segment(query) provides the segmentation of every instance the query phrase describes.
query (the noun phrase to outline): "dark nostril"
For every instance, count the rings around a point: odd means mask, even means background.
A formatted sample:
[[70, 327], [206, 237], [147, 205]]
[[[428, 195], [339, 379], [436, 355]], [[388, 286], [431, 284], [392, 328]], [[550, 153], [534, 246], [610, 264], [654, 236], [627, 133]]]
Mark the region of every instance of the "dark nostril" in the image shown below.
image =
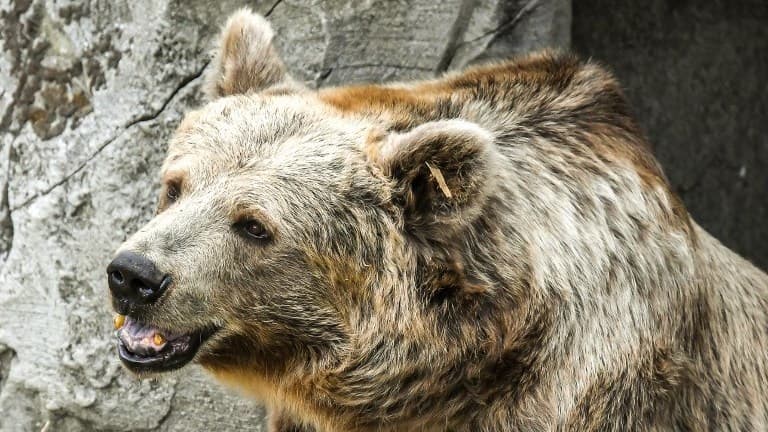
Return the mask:
[[121, 284], [124, 282], [124, 278], [122, 274], [118, 271], [113, 271], [109, 273], [110, 278], [116, 283]]
[[148, 304], [153, 302], [161, 296], [170, 282], [170, 277], [160, 271], [152, 261], [141, 255], [131, 252], [122, 252], [116, 256], [107, 268], [109, 287], [119, 304]]

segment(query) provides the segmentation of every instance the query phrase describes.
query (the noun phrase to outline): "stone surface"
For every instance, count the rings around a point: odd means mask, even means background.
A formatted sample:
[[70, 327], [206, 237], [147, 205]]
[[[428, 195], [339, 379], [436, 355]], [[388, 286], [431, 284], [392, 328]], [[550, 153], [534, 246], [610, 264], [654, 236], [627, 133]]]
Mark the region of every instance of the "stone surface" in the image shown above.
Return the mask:
[[573, 45], [575, 50], [611, 66], [626, 88], [628, 96], [668, 176], [697, 221], [726, 245], [749, 259], [763, 269], [768, 270], [768, 130], [768, 3], [764, 0], [715, 0], [703, 2], [680, 0], [651, 0], [639, 2], [617, 2], [609, 0], [583, 0], [573, 3]]
[[263, 430], [263, 410], [254, 403], [223, 390], [195, 366], [159, 380], [140, 381], [123, 371], [115, 354], [104, 269], [117, 245], [152, 216], [156, 200], [157, 174], [167, 139], [186, 109], [201, 103], [200, 76], [208, 62], [207, 53], [219, 26], [231, 12], [244, 5], [269, 16], [278, 34], [277, 44], [294, 75], [315, 87], [345, 82], [403, 80], [424, 77], [473, 62], [546, 46], [566, 46], [569, 41], [570, 2], [565, 0], [514, 1], [490, 0], [433, 0], [265, 1], [97, 0], [88, 2], [55, 0], [0, 0], [0, 309], [0, 431], [114, 431]]

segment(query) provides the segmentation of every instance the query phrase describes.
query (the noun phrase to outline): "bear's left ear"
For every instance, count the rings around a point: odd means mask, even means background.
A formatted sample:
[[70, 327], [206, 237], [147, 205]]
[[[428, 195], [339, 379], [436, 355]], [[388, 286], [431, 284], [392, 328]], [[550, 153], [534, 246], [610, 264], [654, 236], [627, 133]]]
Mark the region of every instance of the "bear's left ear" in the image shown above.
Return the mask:
[[271, 88], [278, 88], [282, 91], [290, 91], [303, 88], [300, 84], [296, 83], [288, 73], [282, 60], [277, 53], [272, 43], [274, 32], [265, 18], [246, 9], [242, 9], [231, 16], [226, 24], [219, 38], [218, 46], [208, 72], [206, 73], [204, 86], [206, 94], [210, 100], [225, 96], [261, 91]]
[[494, 139], [492, 134], [474, 123], [462, 120], [446, 120], [426, 123], [406, 133], [389, 135], [368, 151], [373, 163], [393, 184], [394, 201], [402, 208], [406, 229], [415, 234], [433, 238], [437, 235], [447, 235], [473, 221], [479, 215], [493, 185]]

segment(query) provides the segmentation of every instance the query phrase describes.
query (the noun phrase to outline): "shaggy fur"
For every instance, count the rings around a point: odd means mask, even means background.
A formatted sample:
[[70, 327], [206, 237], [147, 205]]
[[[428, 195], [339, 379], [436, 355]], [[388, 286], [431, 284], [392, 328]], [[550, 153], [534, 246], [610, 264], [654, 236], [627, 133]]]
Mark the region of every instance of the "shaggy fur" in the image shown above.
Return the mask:
[[[221, 330], [201, 348], [197, 361], [219, 378], [269, 405], [272, 431], [487, 431], [766, 430], [768, 426], [768, 277], [715, 240], [693, 222], [672, 190], [633, 120], [616, 80], [600, 66], [566, 55], [546, 53], [472, 69], [427, 82], [307, 90], [292, 80], [270, 43], [272, 32], [263, 18], [242, 10], [229, 21], [205, 89], [213, 101], [187, 116], [172, 140], [162, 174], [164, 183], [181, 189], [176, 202], [162, 198], [157, 216], [121, 248], [144, 254], [173, 276], [174, 284], [157, 304], [140, 312], [140, 319], [171, 330], [188, 331], [213, 326]], [[235, 227], [243, 219], [259, 219], [272, 235], [265, 241], [248, 240]]]

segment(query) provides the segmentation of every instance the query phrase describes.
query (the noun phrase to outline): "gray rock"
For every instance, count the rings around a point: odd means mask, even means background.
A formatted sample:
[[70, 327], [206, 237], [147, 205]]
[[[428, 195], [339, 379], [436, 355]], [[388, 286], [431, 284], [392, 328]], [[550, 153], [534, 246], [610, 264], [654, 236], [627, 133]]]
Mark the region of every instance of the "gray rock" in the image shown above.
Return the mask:
[[[168, 137], [187, 109], [201, 103], [200, 77], [208, 61], [207, 53], [220, 24], [245, 1], [118, 0], [106, 1], [0, 0], [0, 269], [0, 431], [262, 430], [264, 413], [255, 403], [227, 392], [194, 367], [158, 380], [139, 381], [122, 370], [115, 354], [104, 272], [112, 253], [125, 237], [152, 217], [156, 198], [157, 174]], [[294, 75], [316, 87], [346, 82], [403, 80], [426, 77], [473, 62], [545, 46], [568, 46], [570, 1], [544, 0], [526, 3], [485, 0], [404, 0], [324, 1], [272, 0], [247, 3], [255, 10], [269, 15], [278, 34], [277, 43]]]

